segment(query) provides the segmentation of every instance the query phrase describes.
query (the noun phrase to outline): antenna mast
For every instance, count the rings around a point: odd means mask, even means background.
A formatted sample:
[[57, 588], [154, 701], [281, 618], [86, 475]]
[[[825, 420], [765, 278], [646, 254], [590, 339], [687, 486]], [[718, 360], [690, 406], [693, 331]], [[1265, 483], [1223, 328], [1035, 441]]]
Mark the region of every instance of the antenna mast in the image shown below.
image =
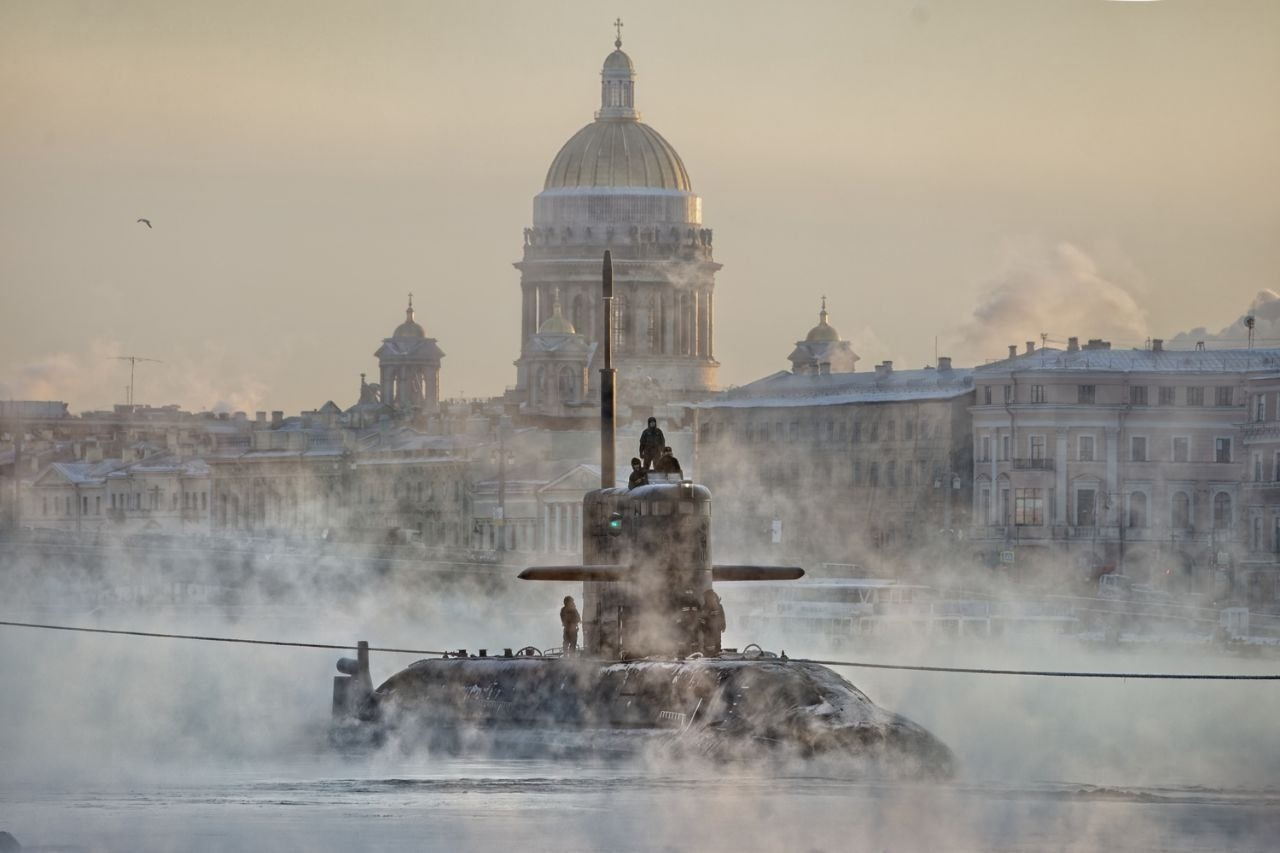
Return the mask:
[[162, 363], [160, 360], [133, 355], [127, 356], [110, 357], [114, 360], [126, 361], [130, 362], [130, 382], [127, 389], [127, 405], [132, 407], [134, 403], [134, 375], [137, 362], [145, 362]]
[[611, 252], [606, 250], [603, 257], [602, 280], [602, 293], [604, 308], [603, 341], [604, 365], [600, 370], [601, 418], [601, 488], [613, 488], [616, 484], [615, 445], [616, 418], [615, 411], [616, 372], [612, 363], [612, 324], [613, 274]]

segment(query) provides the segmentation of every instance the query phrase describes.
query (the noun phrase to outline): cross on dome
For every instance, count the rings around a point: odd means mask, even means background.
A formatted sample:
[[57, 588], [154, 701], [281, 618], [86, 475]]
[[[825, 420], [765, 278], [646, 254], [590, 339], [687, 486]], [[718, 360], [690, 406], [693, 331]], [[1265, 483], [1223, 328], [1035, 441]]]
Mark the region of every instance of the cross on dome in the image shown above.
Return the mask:
[[615, 47], [620, 49], [622, 44], [621, 39], [621, 30], [624, 24], [620, 17], [615, 20], [614, 24], [616, 31]]

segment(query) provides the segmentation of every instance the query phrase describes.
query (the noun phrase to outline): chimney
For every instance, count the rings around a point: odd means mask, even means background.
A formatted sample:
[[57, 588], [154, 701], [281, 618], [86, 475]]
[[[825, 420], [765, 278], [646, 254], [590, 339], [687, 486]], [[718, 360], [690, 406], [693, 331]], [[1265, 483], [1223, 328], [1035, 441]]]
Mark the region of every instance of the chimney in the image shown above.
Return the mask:
[[1017, 353], [1016, 345], [1008, 345], [1008, 357], [1012, 358], [1016, 357]]
[[1090, 339], [1084, 349], [1091, 350], [1110, 350], [1111, 346], [1110, 342], [1100, 339]]
[[948, 371], [952, 369], [952, 361], [951, 357], [943, 356], [938, 357], [938, 363], [937, 368], [941, 371]]
[[1025, 354], [1031, 354], [1035, 352], [1035, 343], [1032, 341], [1027, 341], [1025, 344]]
[[1152, 352], [1163, 352], [1163, 339], [1152, 339]]
[[255, 422], [260, 425], [265, 425], [266, 423], [267, 415], [266, 411], [256, 411], [255, 414]]
[[1067, 352], [1076, 352], [1080, 350], [1078, 337], [1068, 337]]
[[274, 429], [282, 425], [284, 414], [282, 410], [276, 410], [271, 412], [271, 424]]
[[875, 365], [875, 373], [879, 376], [886, 376], [892, 372], [892, 361], [887, 360], [882, 363]]

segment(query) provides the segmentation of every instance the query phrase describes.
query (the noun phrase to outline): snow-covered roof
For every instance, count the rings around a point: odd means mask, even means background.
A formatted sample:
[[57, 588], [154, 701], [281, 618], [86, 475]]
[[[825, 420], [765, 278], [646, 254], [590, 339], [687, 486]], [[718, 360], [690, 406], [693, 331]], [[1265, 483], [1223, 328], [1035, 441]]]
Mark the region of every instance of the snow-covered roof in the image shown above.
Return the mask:
[[955, 398], [971, 392], [973, 388], [973, 369], [952, 368], [944, 370], [933, 369], [821, 374], [798, 374], [782, 371], [743, 386], [720, 393], [697, 404], [700, 409], [727, 408], [770, 408]]
[[1001, 374], [1010, 371], [1025, 371], [1029, 370], [1154, 373], [1204, 373], [1280, 371], [1280, 349], [1207, 349], [1203, 350], [1133, 349], [1082, 349], [1069, 351], [1052, 348], [1044, 348], [1031, 353], [1026, 353], [975, 368], [977, 379], [988, 373]]

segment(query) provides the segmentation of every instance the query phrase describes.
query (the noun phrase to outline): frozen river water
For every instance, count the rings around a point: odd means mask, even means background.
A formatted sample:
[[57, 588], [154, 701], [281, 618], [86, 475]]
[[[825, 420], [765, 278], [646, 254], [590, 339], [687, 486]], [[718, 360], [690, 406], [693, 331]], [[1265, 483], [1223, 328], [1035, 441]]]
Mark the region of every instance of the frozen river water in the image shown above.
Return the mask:
[[960, 780], [944, 784], [893, 784], [814, 776], [758, 776], [742, 770], [725, 776], [631, 768], [459, 761], [397, 766], [337, 763], [326, 757], [313, 756], [271, 766], [189, 767], [108, 787], [96, 782], [35, 789], [7, 780], [0, 798], [0, 820], [24, 845], [88, 851], [170, 851], [525, 850], [538, 851], [761, 850], [1203, 850], [1272, 851], [1280, 837], [1280, 791], [1207, 789], [1188, 786], [1157, 788], [1104, 788], [1078, 783], [1009, 784]]
[[[955, 751], [960, 774], [949, 782], [914, 783], [841, 776], [805, 767], [781, 774], [749, 767], [643, 763], [537, 762], [377, 753], [343, 758], [326, 749], [324, 734], [335, 653], [2, 629], [0, 644], [0, 827], [30, 849], [91, 851], [629, 850], [1275, 850], [1280, 836], [1280, 732], [1276, 682], [1188, 682], [1078, 681], [856, 670], [842, 672], [879, 704], [924, 724]], [[426, 618], [396, 621], [379, 612], [343, 617], [272, 611], [199, 617], [188, 614], [113, 614], [91, 617], [110, 627], [282, 637], [321, 642], [367, 637], [376, 644], [414, 646], [443, 632]], [[1171, 650], [1153, 659], [1119, 651], [1101, 654], [1061, 644], [892, 648], [873, 653], [899, 662], [1074, 669], [1276, 672], [1280, 662]], [[476, 647], [493, 634], [492, 623], [450, 625], [448, 635]], [[375, 681], [411, 660], [374, 655]], [[793, 654], [804, 640], [782, 637]], [[849, 648], [845, 655], [869, 657], [870, 650]], [[527, 625], [503, 630], [529, 637]]]

